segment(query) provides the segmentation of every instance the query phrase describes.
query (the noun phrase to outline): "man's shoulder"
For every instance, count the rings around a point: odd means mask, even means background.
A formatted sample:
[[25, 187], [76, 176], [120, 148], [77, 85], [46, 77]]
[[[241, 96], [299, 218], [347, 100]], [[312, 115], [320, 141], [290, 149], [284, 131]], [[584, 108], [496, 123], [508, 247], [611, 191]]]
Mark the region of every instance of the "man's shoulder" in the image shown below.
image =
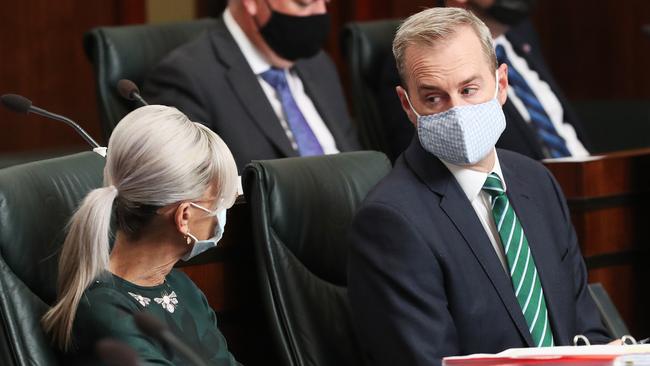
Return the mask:
[[513, 43], [515, 45], [519, 46], [523, 44], [528, 44], [537, 47], [539, 43], [537, 31], [535, 29], [534, 25], [530, 19], [527, 19], [522, 22], [514, 27], [510, 28], [505, 35], [509, 42]]
[[212, 68], [217, 64], [218, 56], [218, 52], [226, 52], [226, 45], [220, 45], [217, 47], [214, 43], [219, 41], [218, 33], [228, 32], [222, 19], [215, 19], [213, 23], [191, 40], [177, 47], [171, 51], [159, 61], [152, 71], [154, 73], [158, 70], [164, 70], [165, 67], [170, 67], [182, 69], [187, 72], [202, 72], [207, 67]]
[[390, 172], [370, 191], [363, 202], [362, 206], [373, 205], [381, 205], [395, 209], [395, 210], [409, 212], [409, 208], [422, 199], [423, 191], [427, 189], [425, 185], [421, 182], [413, 171], [408, 165], [402, 155], [396, 160], [394, 165]]
[[211, 42], [211, 34], [212, 30], [208, 29], [190, 41], [176, 48], [162, 58], [159, 64], [164, 65], [171, 65], [172, 64], [182, 66], [190, 64], [196, 67], [196, 65], [201, 63], [201, 61], [207, 58], [214, 58]]

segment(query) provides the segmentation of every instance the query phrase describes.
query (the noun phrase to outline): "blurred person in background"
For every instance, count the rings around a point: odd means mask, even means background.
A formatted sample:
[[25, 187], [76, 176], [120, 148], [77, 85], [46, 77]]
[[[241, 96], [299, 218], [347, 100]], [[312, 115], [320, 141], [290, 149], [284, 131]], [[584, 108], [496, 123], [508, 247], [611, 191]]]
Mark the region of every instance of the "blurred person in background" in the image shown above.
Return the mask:
[[223, 14], [207, 32], [194, 41], [175, 50], [152, 71], [144, 85], [143, 95], [149, 102], [175, 106], [193, 120], [201, 121], [222, 137], [232, 151], [240, 171], [250, 160], [328, 154], [359, 149], [360, 145], [349, 115], [337, 72], [331, 59], [321, 49], [330, 29], [330, 19], [327, 10], [327, 0], [230, 0]]

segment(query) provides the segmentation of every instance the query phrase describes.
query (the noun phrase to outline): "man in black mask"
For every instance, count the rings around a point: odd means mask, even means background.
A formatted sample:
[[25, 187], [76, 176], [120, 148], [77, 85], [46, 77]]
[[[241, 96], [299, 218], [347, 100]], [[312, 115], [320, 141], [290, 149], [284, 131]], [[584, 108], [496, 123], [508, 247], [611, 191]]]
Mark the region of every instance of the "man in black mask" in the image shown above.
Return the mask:
[[359, 149], [360, 146], [349, 117], [338, 75], [332, 61], [321, 49], [329, 31], [330, 20], [326, 7], [327, 0], [230, 0], [223, 14], [208, 31], [193, 41], [173, 51], [152, 71], [144, 85], [144, 97], [151, 103], [175, 106], [195, 121], [204, 123], [220, 135], [232, 151], [240, 171], [250, 160], [328, 154]]
[[[535, 0], [438, 0], [437, 6], [459, 7], [472, 11], [489, 27], [494, 40], [499, 64], [507, 63], [509, 67], [508, 74], [511, 86], [508, 93], [508, 100], [503, 107], [507, 125], [496, 146], [518, 152], [535, 159], [553, 158], [571, 156], [585, 156], [589, 154], [589, 145], [579, 119], [555, 82], [541, 55], [538, 37], [529, 18], [535, 4]], [[394, 160], [410, 142], [413, 136], [413, 126], [406, 121], [395, 90], [396, 86], [401, 84], [393, 58], [389, 57], [383, 69], [379, 93], [380, 105], [383, 109], [385, 129], [391, 157]]]

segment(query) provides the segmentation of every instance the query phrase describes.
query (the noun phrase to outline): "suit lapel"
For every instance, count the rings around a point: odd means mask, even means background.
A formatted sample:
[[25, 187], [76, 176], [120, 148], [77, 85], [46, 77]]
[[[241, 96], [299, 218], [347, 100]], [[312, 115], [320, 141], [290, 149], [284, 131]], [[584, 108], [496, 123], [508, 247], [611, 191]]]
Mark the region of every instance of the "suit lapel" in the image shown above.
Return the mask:
[[257, 76], [253, 74], [252, 70], [222, 20], [219, 20], [211, 35], [214, 50], [217, 56], [226, 66], [226, 76], [230, 86], [237, 96], [242, 107], [262, 132], [276, 148], [286, 156], [297, 156], [297, 152], [292, 147], [279, 121], [258, 81]]
[[546, 221], [541, 210], [540, 197], [536, 197], [524, 192], [531, 191], [525, 186], [532, 186], [533, 182], [524, 182], [522, 177], [516, 174], [517, 170], [501, 160], [504, 177], [507, 187], [508, 197], [524, 230], [536, 267], [544, 293], [551, 324], [556, 344], [561, 344], [562, 340], [567, 340], [571, 335], [565, 334], [562, 319], [558, 319], [558, 314], [562, 314], [558, 300], [562, 294], [555, 293], [556, 289], [562, 288], [561, 282], [569, 279], [560, 278], [559, 274], [562, 273], [559, 262], [556, 258], [556, 253], [553, 252], [554, 246], [549, 243], [550, 239], [546, 232], [547, 228], [542, 223]]
[[498, 294], [502, 302], [526, 343], [530, 346], [534, 345], [524, 317], [513, 291], [511, 279], [504, 270], [494, 250], [490, 241], [473, 208], [461, 188], [447, 168], [436, 158], [425, 151], [421, 146], [416, 136], [405, 153], [405, 157], [409, 165], [432, 192], [441, 196], [440, 207], [452, 222], [469, 247]]

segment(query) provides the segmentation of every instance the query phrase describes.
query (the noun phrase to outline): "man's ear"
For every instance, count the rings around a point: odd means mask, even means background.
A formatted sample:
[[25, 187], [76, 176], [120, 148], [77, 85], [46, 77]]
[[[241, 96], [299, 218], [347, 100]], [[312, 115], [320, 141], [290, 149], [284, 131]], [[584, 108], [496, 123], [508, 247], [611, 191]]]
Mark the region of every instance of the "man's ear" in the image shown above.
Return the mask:
[[189, 231], [189, 223], [191, 216], [190, 205], [187, 201], [179, 205], [174, 212], [173, 216], [175, 225], [177, 230], [183, 235], [187, 235]]
[[411, 108], [411, 107], [407, 98], [407, 93], [405, 89], [401, 86], [397, 86], [396, 91], [397, 95], [400, 100], [401, 105], [408, 118], [413, 125], [417, 127], [417, 117]]
[[257, 0], [241, 0], [242, 5], [246, 11], [250, 16], [254, 16], [257, 14], [258, 10]]
[[499, 66], [498, 71], [498, 80], [499, 89], [497, 95], [498, 100], [501, 105], [504, 105], [507, 99], [507, 93], [509, 85], [508, 82], [508, 65], [504, 63]]

